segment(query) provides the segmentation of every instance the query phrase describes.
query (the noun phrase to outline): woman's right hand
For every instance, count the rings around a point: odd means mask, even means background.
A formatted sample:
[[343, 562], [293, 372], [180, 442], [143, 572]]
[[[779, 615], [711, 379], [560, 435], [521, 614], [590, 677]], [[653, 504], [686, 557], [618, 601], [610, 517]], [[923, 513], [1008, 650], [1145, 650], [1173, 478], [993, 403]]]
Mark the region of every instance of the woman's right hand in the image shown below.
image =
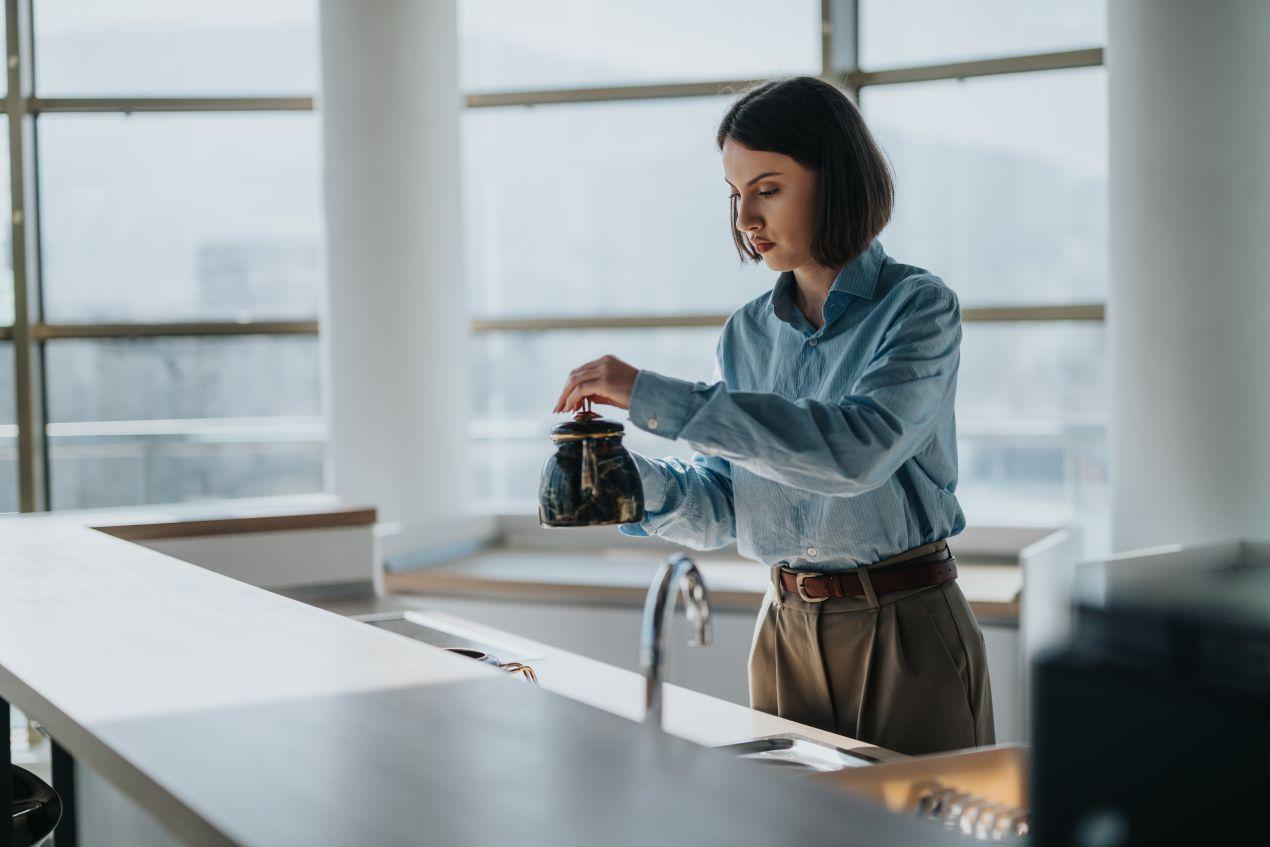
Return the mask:
[[584, 364], [571, 371], [553, 412], [574, 412], [582, 408], [583, 398], [589, 398], [592, 402], [610, 405], [624, 409], [629, 408], [631, 395], [638, 369], [609, 354]]

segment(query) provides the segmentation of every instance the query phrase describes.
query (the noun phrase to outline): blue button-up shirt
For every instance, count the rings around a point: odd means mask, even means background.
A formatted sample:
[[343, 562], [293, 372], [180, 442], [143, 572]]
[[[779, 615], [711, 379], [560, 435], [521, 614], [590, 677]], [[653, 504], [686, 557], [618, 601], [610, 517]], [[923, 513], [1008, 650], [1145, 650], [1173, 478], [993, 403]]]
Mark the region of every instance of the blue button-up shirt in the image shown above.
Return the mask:
[[772, 291], [746, 304], [728, 319], [718, 341], [715, 383], [694, 383], [639, 370], [630, 399], [629, 422], [656, 435], [687, 441], [696, 451], [690, 463], [633, 454], [643, 483], [646, 518], [618, 528], [627, 535], [656, 535], [694, 549], [715, 549], [735, 541], [741, 555], [771, 565], [781, 563], [795, 569], [828, 572], [867, 564], [961, 532], [965, 521], [956, 497], [957, 467], [954, 404], [962, 320], [957, 297], [935, 274], [892, 260], [877, 241], [838, 273], [824, 305], [822, 327], [814, 329], [796, 305], [793, 273], [781, 273]]

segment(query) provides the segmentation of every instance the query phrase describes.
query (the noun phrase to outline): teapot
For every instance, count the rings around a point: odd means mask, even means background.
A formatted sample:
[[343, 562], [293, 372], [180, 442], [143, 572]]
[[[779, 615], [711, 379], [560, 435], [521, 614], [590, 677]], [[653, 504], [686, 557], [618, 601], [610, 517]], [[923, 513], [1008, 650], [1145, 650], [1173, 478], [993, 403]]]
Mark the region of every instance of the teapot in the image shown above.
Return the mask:
[[621, 443], [625, 428], [619, 423], [604, 419], [590, 410], [590, 400], [583, 400], [583, 408], [571, 420], [553, 428], [550, 436], [556, 447], [556, 453], [547, 460], [542, 470], [539, 493], [539, 521], [543, 527], [568, 527], [633, 523], [645, 517], [642, 483], [635, 462]]

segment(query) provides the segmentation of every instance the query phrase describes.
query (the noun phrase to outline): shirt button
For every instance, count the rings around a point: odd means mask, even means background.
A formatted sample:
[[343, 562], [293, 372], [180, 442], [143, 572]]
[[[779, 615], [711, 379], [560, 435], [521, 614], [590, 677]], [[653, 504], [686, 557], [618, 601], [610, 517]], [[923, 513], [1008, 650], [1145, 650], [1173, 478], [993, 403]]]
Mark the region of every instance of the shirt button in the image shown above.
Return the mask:
[[807, 555], [812, 557], [816, 556], [818, 551], [816, 547], [812, 546], [807, 548]]
[[656, 429], [659, 424], [658, 420], [655, 418], [651, 418], [647, 420], [647, 425], [649, 429]]
[[808, 341], [809, 346], [814, 347], [816, 347], [818, 343], [818, 340], [813, 338]]

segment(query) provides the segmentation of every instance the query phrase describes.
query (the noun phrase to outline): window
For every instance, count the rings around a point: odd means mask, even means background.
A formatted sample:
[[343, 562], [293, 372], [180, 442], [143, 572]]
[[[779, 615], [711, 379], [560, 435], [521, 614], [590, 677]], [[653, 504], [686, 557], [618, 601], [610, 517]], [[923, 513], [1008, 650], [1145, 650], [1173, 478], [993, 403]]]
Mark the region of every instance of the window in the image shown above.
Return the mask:
[[[12, 228], [4, 225], [0, 230], [0, 333], [8, 333], [14, 322], [14, 285], [12, 265]], [[0, 164], [7, 163], [9, 143], [8, 132], [8, 123], [7, 119], [0, 119]], [[10, 196], [10, 175], [7, 167], [0, 167], [0, 199], [7, 200]], [[0, 25], [0, 38], [3, 38], [3, 27]]]
[[890, 253], [904, 261], [936, 271], [957, 292], [964, 306], [981, 306], [1088, 303], [1105, 300], [1107, 265], [1107, 212], [1106, 78], [1102, 67], [865, 88], [861, 94], [863, 113], [893, 163], [897, 193], [895, 215], [881, 239]]
[[173, 502], [207, 498], [262, 496], [321, 490], [323, 432], [319, 395], [317, 338], [246, 336], [54, 340], [46, 348], [48, 436], [53, 509]]
[[[18, 452], [14, 347], [11, 338], [14, 319], [14, 295], [11, 253], [11, 227], [0, 227], [3, 245], [0, 251], [3, 257], [0, 267], [0, 513], [17, 512], [19, 491], [17, 456]], [[8, 162], [8, 127], [7, 120], [0, 120], [0, 162]], [[0, 167], [0, 198], [9, 198], [9, 169]], [[3, 25], [0, 21], [0, 38], [3, 38]]]
[[147, 0], [35, 0], [36, 75], [42, 97], [200, 96], [312, 95], [318, 86], [317, 4], [312, 0], [228, 0], [164, 3]]
[[[14, 201], [37, 237], [6, 246], [23, 259], [0, 290], [0, 368], [0, 510], [99, 507], [321, 491], [326, 430], [319, 391], [317, 328], [323, 248], [319, 130], [311, 99], [318, 82], [316, 0], [166, 4], [128, 0], [103, 5], [85, 0], [34, 0], [30, 50], [35, 78], [22, 80], [27, 97], [8, 105], [7, 121], [34, 121], [35, 131], [5, 156], [29, 175]], [[12, 328], [17, 293], [32, 305], [18, 332]], [[17, 448], [19, 426], [39, 431], [32, 450]], [[26, 391], [27, 404], [14, 404], [15, 391]], [[27, 356], [16, 356], [18, 342], [30, 345]], [[34, 410], [21, 421], [14, 408]]]
[[961, 0], [953, 4], [940, 0], [859, 0], [861, 65], [866, 70], [935, 64], [1053, 52], [1101, 46], [1106, 40], [1105, 0]]
[[321, 237], [319, 129], [314, 113], [313, 113], [50, 114], [40, 118], [39, 150], [45, 318], [54, 322], [149, 322], [311, 319], [317, 315]]
[[[511, 91], [759, 78], [786, 73], [815, 73], [819, 71], [820, 3], [801, 0], [781, 3], [778, 14], [766, 0], [642, 0], [638, 3], [598, 3], [588, 0], [459, 0], [461, 83], [468, 92]], [[758, 28], [755, 24], [777, 18], [779, 26]]]
[[727, 193], [713, 138], [727, 98], [712, 97], [613, 103], [470, 109], [463, 122], [463, 140], [469, 287], [472, 309], [481, 316], [719, 313], [762, 293], [770, 284], [761, 268], [741, 266], [728, 234]]
[[[476, 394], [472, 427], [478, 492], [487, 510], [532, 512], [541, 464], [550, 451], [551, 406], [570, 367], [606, 352], [681, 378], [708, 380], [717, 330], [729, 313], [770, 287], [775, 276], [759, 267], [739, 267], [726, 231], [728, 212], [712, 133], [730, 98], [727, 87], [781, 73], [824, 73], [847, 66], [839, 81], [855, 94], [897, 172], [897, 209], [882, 241], [892, 256], [939, 272], [960, 295], [965, 317], [958, 409], [961, 498], [970, 523], [1069, 521], [1097, 512], [1106, 503], [1106, 340], [1102, 322], [1107, 280], [1104, 0], [1054, 4], [975, 0], [952, 9], [934, 0], [862, 0], [857, 4], [825, 4], [824, 43], [832, 51], [843, 33], [859, 32], [859, 58], [821, 54], [820, 3], [710, 10], [708, 35], [699, 31], [702, 4], [617, 8], [565, 3], [461, 3], [462, 78], [469, 96], [463, 136], [469, 306], [473, 320]], [[692, 449], [627, 427], [629, 447], [653, 455], [690, 455]], [[733, 37], [732, 21], [762, 20], [762, 49], [754, 49], [750, 22]], [[834, 20], [837, 8], [854, 6], [858, 20]], [[924, 66], [956, 62], [946, 78]]]
[[14, 365], [13, 346], [11, 342], [0, 340], [0, 513], [17, 511], [18, 505], [17, 448], [17, 433], [15, 407]]
[[1101, 322], [966, 323], [963, 331], [957, 410], [959, 449], [958, 495], [969, 522], [1059, 524], [1098, 513], [1106, 507], [1108, 492], [1106, 338]]

